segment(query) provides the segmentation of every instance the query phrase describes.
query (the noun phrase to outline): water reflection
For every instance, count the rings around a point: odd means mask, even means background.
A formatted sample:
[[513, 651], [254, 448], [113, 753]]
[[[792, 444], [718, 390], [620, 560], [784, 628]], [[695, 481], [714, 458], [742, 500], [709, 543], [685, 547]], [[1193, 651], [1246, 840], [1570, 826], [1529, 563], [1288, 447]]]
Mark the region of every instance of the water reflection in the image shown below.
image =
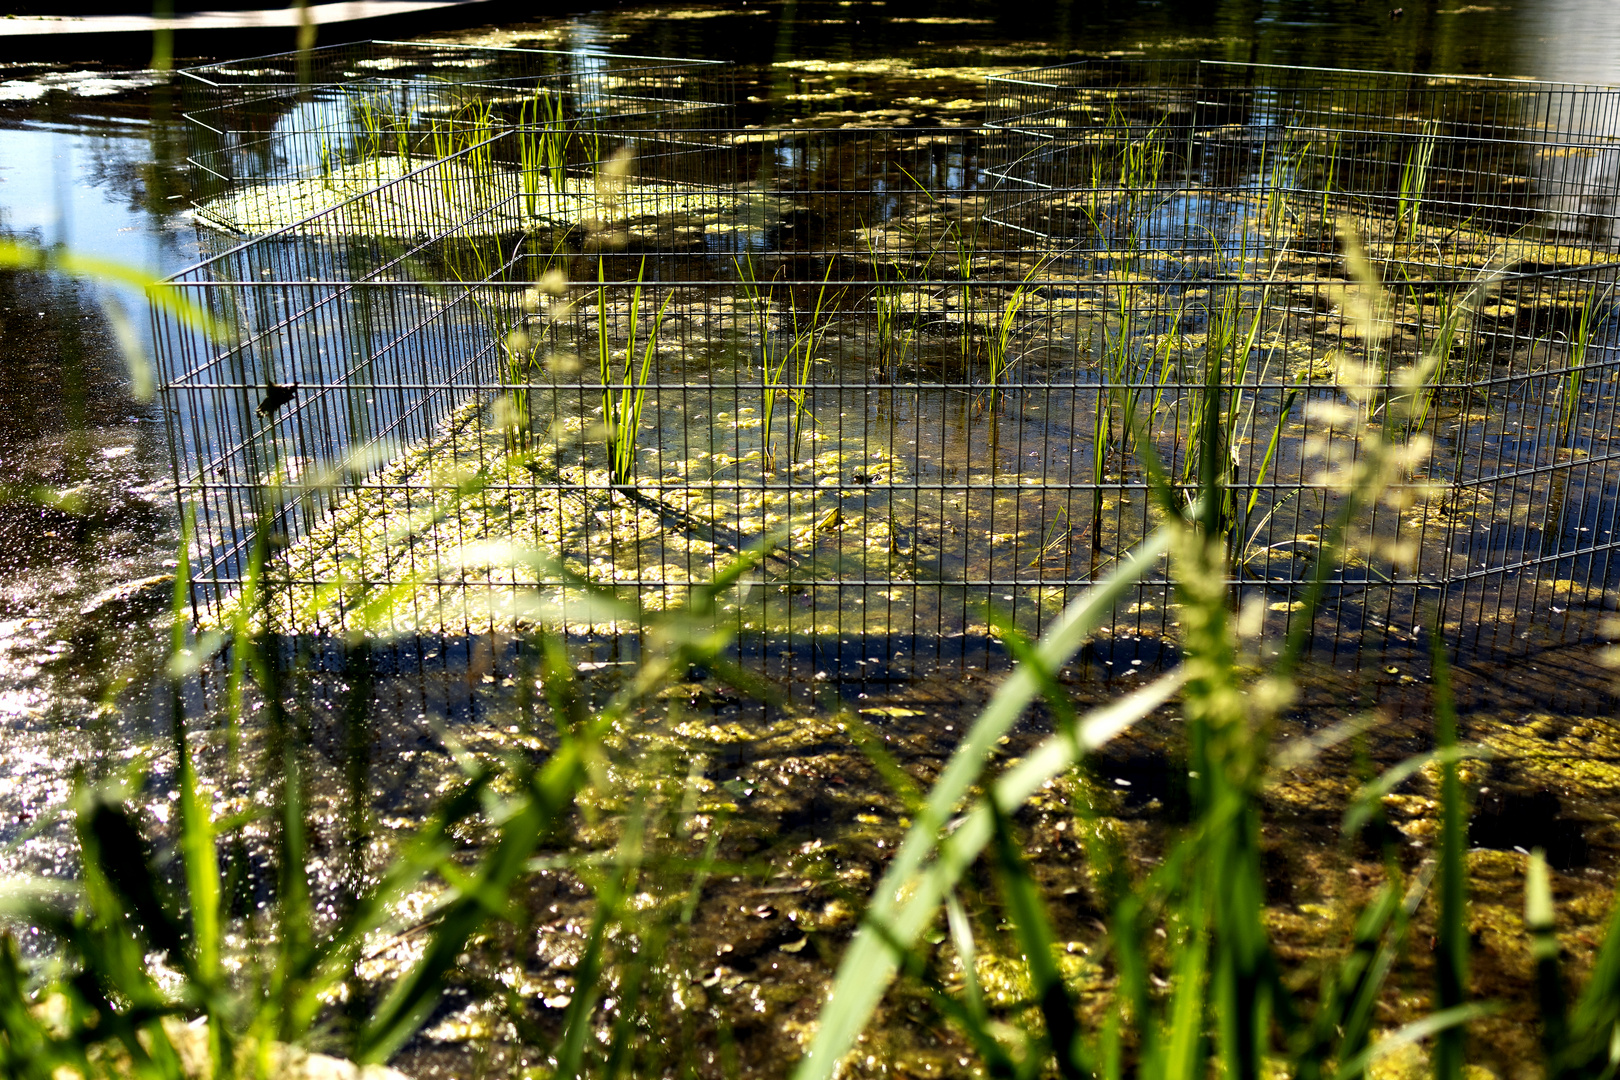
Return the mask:
[[[110, 702], [137, 692], [157, 660], [151, 617], [163, 605], [164, 581], [177, 544], [166, 445], [154, 410], [130, 398], [128, 373], [104, 304], [126, 313], [138, 335], [146, 325], [144, 296], [136, 289], [110, 290], [33, 274], [0, 272], [0, 673], [0, 840], [26, 834], [42, 809], [65, 796], [72, 769], [81, 764], [100, 772], [138, 741]], [[137, 266], [171, 269], [195, 257], [196, 242], [151, 209], [153, 141], [147, 124], [108, 125], [81, 120], [34, 122], [0, 130], [0, 228], [6, 233]], [[61, 835], [38, 836], [0, 862], [57, 866], [65, 850]]]
[[[1109, 53], [1536, 76], [1620, 83], [1620, 10], [1600, 0], [1450, 5], [1407, 0], [1403, 19], [1391, 21], [1387, 6], [1345, 0], [1057, 4], [1004, 8], [891, 0], [885, 5], [827, 1], [749, 10], [627, 8], [518, 28], [554, 46], [737, 60], [756, 99], [782, 89], [798, 99], [753, 102], [753, 123], [893, 105], [900, 96], [939, 103], [978, 95], [984, 71]], [[149, 412], [129, 399], [110, 331], [93, 297], [80, 286], [9, 277], [0, 288], [0, 483], [10, 495], [0, 518], [0, 838], [15, 836], [44, 804], [61, 796], [71, 764], [129, 745], [100, 703], [152, 661], [159, 638], [150, 627], [162, 600], [161, 578], [177, 533], [164, 489], [170, 467]], [[196, 243], [167, 208], [181, 202], [152, 164], [171, 158], [161, 104], [142, 95], [66, 100], [62, 87], [128, 85], [141, 80], [68, 77], [60, 72], [0, 82], [0, 174], [0, 228], [166, 271], [191, 262]], [[1603, 211], [1620, 174], [1620, 159], [1599, 156], [1563, 180], [1580, 193], [1579, 215]], [[778, 47], [794, 59], [827, 61], [822, 70], [768, 68]], [[402, 724], [411, 734], [440, 703], [424, 702]], [[1592, 119], [1590, 133], [1613, 136], [1619, 121], [1608, 115]], [[33, 855], [50, 863], [58, 849], [42, 840]], [[86, 724], [104, 729], [85, 739]]]

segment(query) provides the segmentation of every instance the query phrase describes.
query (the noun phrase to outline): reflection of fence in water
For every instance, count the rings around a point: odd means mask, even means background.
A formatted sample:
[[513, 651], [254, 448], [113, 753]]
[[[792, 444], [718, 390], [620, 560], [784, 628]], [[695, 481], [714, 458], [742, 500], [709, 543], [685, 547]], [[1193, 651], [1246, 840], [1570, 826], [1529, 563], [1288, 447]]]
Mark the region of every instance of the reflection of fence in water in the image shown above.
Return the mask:
[[[1590, 249], [1550, 245], [1518, 192], [1471, 221], [1418, 198], [1408, 158], [1363, 147], [1332, 188], [1313, 180], [1300, 142], [1277, 170], [1279, 130], [1246, 95], [1227, 95], [1218, 129], [1185, 126], [1156, 163], [1117, 120], [1043, 141], [1042, 180], [1029, 175], [1028, 132], [1002, 126], [932, 131], [638, 131], [632, 172], [602, 197], [592, 175], [621, 139], [574, 165], [580, 202], [527, 211], [516, 131], [489, 142], [484, 185], [457, 189], [462, 224], [367, 232], [362, 204], [400, 206], [410, 184], [460, 183], [464, 158], [433, 179], [399, 179], [193, 272], [195, 287], [243, 322], [240, 347], [197, 350], [185, 374], [166, 357], [170, 419], [189, 455], [182, 479], [207, 523], [200, 599], [217, 604], [242, 576], [248, 495], [278, 461], [335, 462], [369, 445], [415, 450], [347, 477], [341, 491], [282, 512], [280, 627], [341, 626], [360, 619], [476, 630], [511, 622], [510, 600], [537, 598], [550, 617], [606, 634], [610, 620], [544, 567], [510, 567], [473, 543], [507, 536], [558, 553], [572, 569], [655, 609], [774, 526], [790, 530], [735, 615], [762, 654], [801, 656], [804, 648], [956, 651], [985, 644], [982, 604], [996, 603], [1032, 631], [1153, 527], [1154, 517], [1125, 416], [1134, 412], [1177, 482], [1193, 482], [1187, 451], [1214, 356], [1229, 433], [1233, 585], [1286, 623], [1342, 497], [1324, 475], [1322, 448], [1423, 431], [1436, 452], [1360, 525], [1376, 542], [1335, 574], [1325, 632], [1351, 643], [1386, 624], [1411, 629], [1416, 600], [1449, 592], [1448, 616], [1485, 628], [1522, 611], [1582, 601], [1609, 582], [1616, 488], [1612, 266]], [[1353, 206], [1385, 286], [1364, 327], [1328, 220]], [[1119, 609], [1117, 632], [1166, 637], [1175, 617], [1161, 577]], [[615, 483], [604, 416], [640, 398], [631, 486]], [[1404, 427], [1389, 406], [1402, 367], [1439, 350], [1446, 360]], [[266, 377], [299, 382], [298, 398], [268, 422], [252, 414]], [[1378, 388], [1350, 415], [1341, 379], [1347, 358]], [[1425, 193], [1467, 156], [1436, 141], [1426, 161]], [[527, 283], [563, 269], [566, 294], [535, 297]], [[1074, 230], [1033, 227], [1054, 206]], [[632, 306], [639, 345], [624, 376]], [[435, 499], [455, 501], [455, 513], [427, 516]], [[1099, 160], [1122, 170], [1093, 185]]]

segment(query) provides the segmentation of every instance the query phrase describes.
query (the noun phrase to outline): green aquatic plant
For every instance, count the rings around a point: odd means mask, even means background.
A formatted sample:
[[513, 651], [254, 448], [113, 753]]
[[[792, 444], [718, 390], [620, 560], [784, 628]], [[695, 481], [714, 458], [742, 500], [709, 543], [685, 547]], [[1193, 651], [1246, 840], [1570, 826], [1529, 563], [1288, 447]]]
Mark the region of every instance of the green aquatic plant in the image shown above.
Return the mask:
[[1270, 142], [1263, 144], [1259, 173], [1266, 177], [1265, 190], [1265, 222], [1268, 233], [1275, 236], [1294, 231], [1283, 226], [1285, 222], [1297, 222], [1297, 215], [1289, 205], [1288, 196], [1291, 191], [1297, 190], [1305, 163], [1314, 145], [1311, 141], [1300, 142], [1296, 138], [1292, 121], [1283, 124], [1283, 136], [1274, 148]]
[[[1081, 210], [1105, 251], [1118, 242], [1129, 252], [1140, 243], [1142, 226], [1165, 198], [1160, 191], [1164, 167], [1169, 151], [1165, 116], [1139, 134], [1137, 125], [1114, 103], [1104, 121], [1089, 160], [1090, 179], [1088, 188], [1081, 193]], [[1111, 157], [1102, 148], [1112, 149]]]
[[915, 313], [907, 315], [906, 302], [908, 294], [906, 274], [902, 268], [880, 257], [872, 232], [869, 228], [863, 236], [875, 281], [869, 294], [873, 315], [877, 346], [877, 361], [880, 372], [890, 378], [902, 361], [916, 334]]
[[541, 89], [520, 104], [518, 139], [523, 189], [530, 201], [531, 215], [541, 176], [548, 177], [551, 191], [560, 194], [567, 191], [567, 170], [573, 147], [583, 145], [592, 163], [600, 160], [599, 136], [594, 128], [587, 128], [582, 121], [569, 122], [562, 95]]
[[[955, 304], [959, 317], [957, 321], [958, 350], [963, 366], [963, 381], [970, 379], [976, 344], [974, 320], [976, 262], [980, 240], [980, 222], [976, 220], [972, 231], [964, 229], [960, 215], [954, 218], [947, 217], [944, 227], [932, 241], [922, 258], [922, 265], [930, 270], [943, 253], [955, 280]], [[931, 190], [902, 166], [895, 166], [937, 211], [944, 211], [944, 204]]]
[[970, 378], [976, 344], [974, 323], [975, 303], [974, 275], [978, 241], [977, 229], [971, 233], [964, 230], [959, 221], [951, 221], [945, 235], [950, 243], [958, 285], [956, 300], [959, 314], [958, 327], [959, 352], [963, 366], [963, 379]]
[[550, 191], [560, 194], [566, 191], [566, 185], [569, 135], [561, 97], [540, 90], [520, 104], [519, 133], [520, 181], [529, 215], [536, 216], [542, 178], [549, 178]]
[[486, 188], [494, 182], [494, 148], [493, 143], [496, 132], [494, 114], [494, 103], [486, 98], [478, 97], [465, 102], [461, 110], [465, 118], [462, 137], [462, 147], [465, 152], [465, 163], [471, 174], [471, 180], [476, 187]]
[[790, 310], [793, 339], [790, 354], [794, 358], [795, 382], [788, 392], [793, 408], [790, 448], [790, 460], [798, 463], [803, 452], [803, 444], [808, 426], [815, 421], [809, 406], [810, 386], [816, 360], [831, 326], [828, 314], [843, 294], [841, 290], [829, 299], [833, 263], [830, 259], [816, 292], [814, 301], [807, 317], [801, 315], [797, 303], [792, 303]]
[[412, 148], [411, 142], [412, 132], [412, 121], [409, 113], [403, 110], [392, 112], [388, 118], [388, 126], [394, 137], [394, 150], [400, 172], [405, 173], [411, 172]]
[[639, 371], [635, 365], [645, 266], [643, 262], [627, 307], [628, 335], [621, 360], [615, 354], [609, 323], [609, 305], [603, 261], [598, 259], [597, 315], [599, 372], [602, 385], [602, 421], [612, 483], [619, 485], [634, 484], [638, 450], [637, 442], [652, 363], [656, 354], [663, 317], [674, 295], [669, 291], [657, 310], [643, 345]]
[[1400, 177], [1396, 206], [1396, 222], [1397, 236], [1413, 236], [1421, 224], [1421, 211], [1429, 180], [1429, 175], [1438, 138], [1438, 121], [1430, 120], [1424, 122], [1421, 133], [1405, 158]]
[[1567, 371], [1559, 386], [1558, 422], [1559, 440], [1565, 443], [1570, 443], [1575, 427], [1576, 417], [1586, 374], [1588, 352], [1595, 328], [1593, 321], [1594, 311], [1604, 303], [1613, 288], [1612, 284], [1600, 297], [1595, 291], [1588, 295], [1581, 305], [1574, 333], [1570, 340]]
[[434, 116], [429, 118], [430, 128], [429, 133], [441, 197], [447, 205], [452, 204], [455, 196], [454, 178], [448, 159], [455, 153], [456, 145], [454, 121], [450, 118]]
[[380, 180], [384, 117], [373, 94], [360, 92], [351, 97], [351, 107], [359, 123], [356, 142], [356, 148], [360, 165], [364, 168], [369, 166], [375, 179]]
[[777, 403], [784, 393], [783, 378], [792, 349], [776, 349], [774, 342], [771, 309], [773, 300], [770, 291], [761, 289], [750, 258], [746, 253], [736, 264], [744, 297], [752, 314], [759, 341], [759, 358], [761, 377], [761, 414], [762, 464], [767, 473], [775, 470], [774, 423]]
[[742, 291], [752, 313], [759, 342], [761, 381], [761, 417], [762, 459], [767, 472], [776, 468], [776, 453], [773, 438], [776, 407], [784, 399], [792, 405], [787, 443], [789, 463], [800, 461], [805, 435], [814, 418], [809, 406], [809, 388], [817, 355], [830, 328], [827, 314], [842, 292], [830, 297], [832, 263], [828, 264], [808, 315], [801, 314], [788, 286], [788, 344], [782, 348], [773, 326], [773, 289], [762, 289], [748, 255], [735, 262]]
[[1336, 131], [1328, 138], [1324, 153], [1325, 160], [1321, 173], [1320, 211], [1322, 222], [1330, 221], [1332, 217], [1331, 210], [1337, 177], [1341, 152], [1342, 135]]
[[497, 132], [493, 102], [479, 96], [466, 96], [455, 103], [447, 116], [429, 116], [428, 139], [436, 162], [439, 187], [446, 202], [452, 204], [458, 199], [457, 187], [458, 179], [474, 188], [487, 190], [495, 181], [494, 150]]
[[994, 413], [999, 408], [1001, 389], [1010, 368], [1017, 358], [1009, 359], [1010, 346], [1015, 333], [1020, 313], [1032, 295], [1032, 280], [1047, 267], [1048, 260], [1042, 259], [1034, 263], [1004, 302], [993, 327], [986, 347], [988, 394], [987, 412]]
[[1132, 249], [1139, 243], [1142, 224], [1164, 197], [1159, 191], [1168, 150], [1165, 128], [1167, 117], [1162, 117], [1141, 136], [1132, 137], [1130, 124], [1122, 118], [1121, 123], [1125, 137], [1120, 153], [1120, 187], [1124, 200], [1124, 211], [1127, 224], [1126, 241]]
[[903, 276], [897, 284], [878, 283], [873, 289], [871, 296], [878, 350], [878, 366], [881, 371], [892, 374], [902, 364], [916, 333], [915, 318], [906, 311], [907, 294]]

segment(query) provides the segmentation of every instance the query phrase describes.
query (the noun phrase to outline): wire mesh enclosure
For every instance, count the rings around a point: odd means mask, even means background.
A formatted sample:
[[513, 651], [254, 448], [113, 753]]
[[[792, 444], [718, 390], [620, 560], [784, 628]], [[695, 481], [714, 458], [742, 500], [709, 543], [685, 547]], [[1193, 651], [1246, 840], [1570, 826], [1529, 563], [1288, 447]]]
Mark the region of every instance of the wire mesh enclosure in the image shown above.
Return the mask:
[[[196, 602], [203, 618], [225, 617], [260, 541], [278, 631], [485, 632], [543, 621], [609, 644], [633, 641], [641, 615], [669, 607], [763, 536], [775, 544], [730, 607], [745, 655], [790, 681], [830, 672], [903, 677], [992, 649], [988, 605], [1033, 633], [1160, 521], [1146, 470], [1161, 468], [1178, 500], [1193, 501], [1212, 445], [1225, 483], [1219, 513], [1234, 596], [1279, 629], [1296, 617], [1322, 543], [1370, 482], [1388, 490], [1352, 516], [1353, 553], [1331, 570], [1318, 638], [1348, 647], [1439, 614], [1456, 633], [1515, 637], [1527, 616], [1598, 601], [1610, 581], [1617, 526], [1615, 283], [1609, 90], [1212, 65], [1079, 65], [993, 80], [984, 128], [837, 130], [642, 127], [580, 140], [559, 183], [531, 183], [534, 144], [555, 126], [515, 124], [217, 256], [175, 279], [229, 329], [214, 342], [158, 313], [164, 392], [184, 503], [197, 509]], [[1161, 566], [1118, 608], [1112, 633], [1140, 643], [1172, 638], [1177, 609]], [[615, 592], [625, 606], [605, 606], [584, 584]]]
[[185, 70], [195, 212], [208, 225], [246, 236], [265, 233], [519, 125], [538, 133], [527, 162], [532, 186], [564, 177], [567, 168], [592, 157], [592, 145], [616, 133], [646, 126], [729, 125], [732, 93], [727, 64], [592, 52], [426, 45], [374, 41], [315, 50], [307, 58], [291, 53]]

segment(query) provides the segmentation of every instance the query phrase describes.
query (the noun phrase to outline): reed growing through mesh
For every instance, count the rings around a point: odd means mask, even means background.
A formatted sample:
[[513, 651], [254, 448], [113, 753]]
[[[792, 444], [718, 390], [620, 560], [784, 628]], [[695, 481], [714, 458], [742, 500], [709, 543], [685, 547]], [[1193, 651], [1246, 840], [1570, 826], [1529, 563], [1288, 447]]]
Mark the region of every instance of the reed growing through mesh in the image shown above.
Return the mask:
[[761, 381], [761, 427], [763, 464], [767, 472], [776, 469], [776, 450], [773, 437], [776, 407], [784, 398], [791, 406], [787, 444], [789, 465], [799, 462], [806, 433], [814, 418], [809, 406], [809, 391], [815, 360], [830, 328], [829, 313], [843, 294], [841, 290], [829, 297], [833, 265], [830, 261], [816, 292], [813, 305], [807, 314], [801, 314], [790, 288], [787, 292], [786, 335], [788, 342], [784, 348], [773, 322], [773, 288], [761, 288], [749, 256], [735, 262], [739, 284], [753, 317], [753, 332], [758, 334]]
[[602, 422], [611, 478], [615, 485], [634, 484], [638, 452], [637, 441], [650, 373], [657, 350], [662, 320], [674, 295], [669, 291], [654, 316], [641, 348], [640, 365], [636, 365], [645, 262], [641, 265], [627, 310], [627, 340], [620, 355], [613, 343], [609, 314], [609, 304], [603, 262], [598, 260], [599, 282], [597, 294], [598, 348], [599, 371], [602, 387]]

